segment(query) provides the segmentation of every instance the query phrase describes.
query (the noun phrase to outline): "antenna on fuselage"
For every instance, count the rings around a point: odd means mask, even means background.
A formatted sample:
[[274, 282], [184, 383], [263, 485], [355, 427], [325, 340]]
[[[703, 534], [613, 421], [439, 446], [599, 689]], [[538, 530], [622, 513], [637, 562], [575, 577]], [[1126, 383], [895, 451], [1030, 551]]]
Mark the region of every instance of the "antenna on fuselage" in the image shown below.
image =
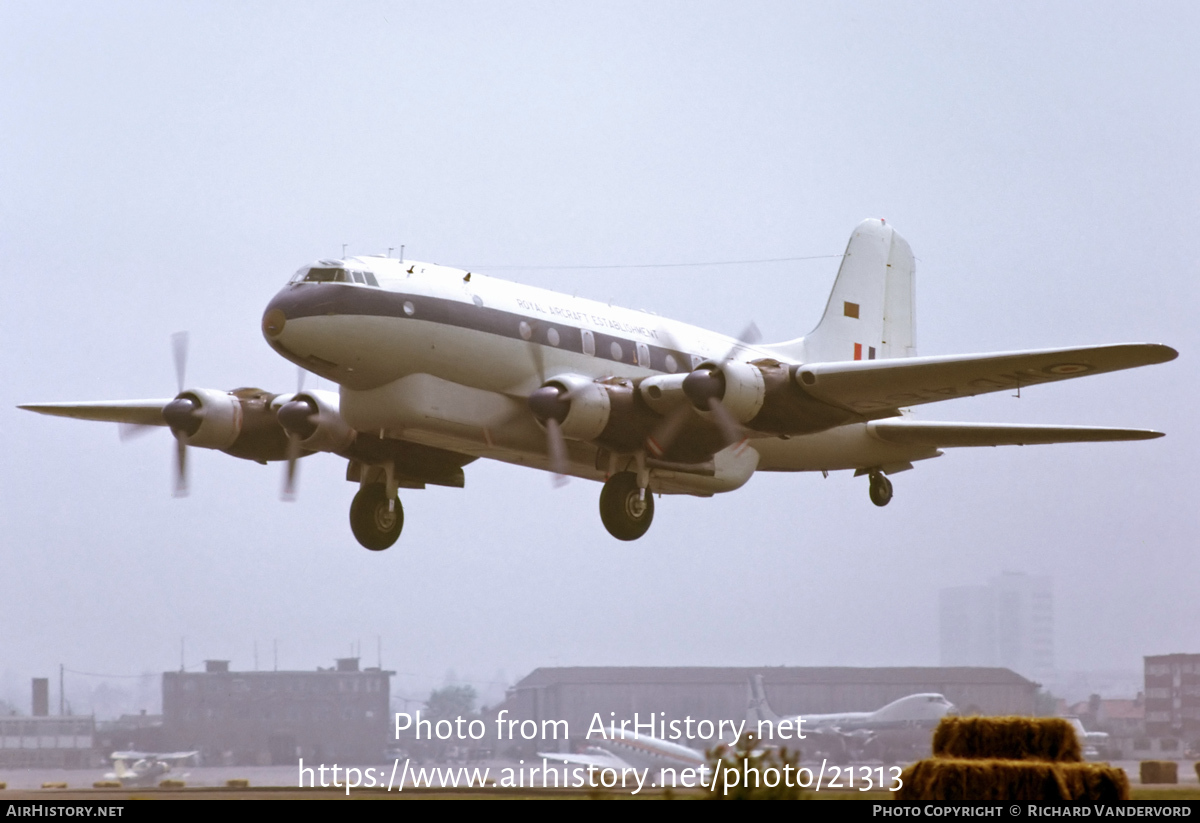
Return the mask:
[[402, 263], [404, 262], [404, 254], [405, 246], [403, 243], [400, 248], [400, 253], [399, 262]]
[[344, 243], [342, 245], [342, 256], [344, 260], [346, 256], [346, 251], [348, 244]]
[[390, 254], [394, 247], [389, 247], [388, 246], [386, 258], [390, 258]]

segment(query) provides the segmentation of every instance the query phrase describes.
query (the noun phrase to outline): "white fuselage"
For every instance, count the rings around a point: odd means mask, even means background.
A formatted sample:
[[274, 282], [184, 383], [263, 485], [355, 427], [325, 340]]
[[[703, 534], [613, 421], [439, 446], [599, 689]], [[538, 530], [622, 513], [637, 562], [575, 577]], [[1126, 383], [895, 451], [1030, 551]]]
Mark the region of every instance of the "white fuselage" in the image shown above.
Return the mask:
[[[273, 313], [280, 328], [267, 338], [280, 354], [340, 385], [340, 415], [358, 431], [542, 469], [550, 468], [545, 434], [527, 406], [527, 397], [548, 379], [563, 375], [634, 380], [657, 375], [688, 372], [704, 361], [772, 359], [793, 364], [772, 346], [743, 344], [727, 336], [654, 315], [441, 266], [370, 257], [337, 261], [347, 282], [305, 282], [305, 268], [271, 302], [264, 317], [264, 329]], [[789, 437], [757, 436], [717, 453], [712, 477], [654, 469], [654, 488], [657, 492], [707, 494], [732, 490], [744, 484], [755, 471], [820, 471], [909, 462], [937, 455], [934, 448], [889, 444], [871, 434], [869, 422], [856, 422], [817, 433]], [[611, 466], [598, 465], [596, 444], [574, 439], [568, 442], [569, 474], [603, 481]]]

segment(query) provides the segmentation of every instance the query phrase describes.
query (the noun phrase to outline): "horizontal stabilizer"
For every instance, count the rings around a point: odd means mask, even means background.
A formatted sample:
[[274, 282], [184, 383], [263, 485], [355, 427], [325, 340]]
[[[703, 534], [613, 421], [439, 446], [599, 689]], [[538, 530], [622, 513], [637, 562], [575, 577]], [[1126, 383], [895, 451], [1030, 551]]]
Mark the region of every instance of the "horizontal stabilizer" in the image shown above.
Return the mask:
[[1179, 354], [1173, 349], [1161, 344], [1116, 344], [1112, 345], [1012, 352], [810, 364], [800, 368], [798, 378], [803, 389], [816, 399], [864, 414], [1005, 390], [1015, 390], [1039, 384], [1170, 361]]
[[151, 426], [163, 426], [167, 425], [162, 416], [162, 410], [171, 400], [171, 398], [142, 400], [31, 404], [21, 405], [18, 408], [48, 415], [89, 420]]
[[1077, 442], [1100, 442], [1142, 440], [1163, 437], [1162, 433], [1149, 430], [1078, 426], [1057, 426], [1013, 424], [966, 423], [900, 420], [879, 420], [868, 423], [869, 432], [890, 443], [938, 448], [1016, 445], [1032, 445]]

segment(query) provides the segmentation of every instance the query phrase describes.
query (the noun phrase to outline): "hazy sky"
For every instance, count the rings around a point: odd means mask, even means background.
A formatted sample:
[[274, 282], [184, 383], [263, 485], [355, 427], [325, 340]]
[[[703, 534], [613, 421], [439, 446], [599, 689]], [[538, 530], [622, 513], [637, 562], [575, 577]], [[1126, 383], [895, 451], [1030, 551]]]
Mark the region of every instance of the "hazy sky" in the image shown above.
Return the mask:
[[[378, 636], [400, 693], [424, 694], [451, 670], [481, 686], [546, 665], [937, 665], [937, 589], [981, 582], [1005, 569], [1055, 577], [1058, 665], [1062, 669], [1141, 669], [1141, 655], [1200, 650], [1197, 388], [1200, 164], [1197, 158], [1200, 9], [1193, 3], [112, 3], [7, 2], [0, 7], [0, 242], [9, 289], [0, 307], [2, 394], [0, 672], [27, 709], [27, 677], [69, 669], [118, 675], [169, 669], [213, 657], [269, 667], [273, 639], [283, 668], [326, 666], [358, 640], [372, 665]], [[662, 498], [648, 536], [628, 545], [608, 537], [597, 516], [598, 485], [578, 480], [556, 491], [545, 474], [491, 462], [467, 467], [467, 488], [405, 492], [406, 529], [396, 547], [376, 556], [350, 536], [344, 462], [326, 454], [303, 461], [299, 502], [279, 502], [281, 471], [193, 448], [191, 497], [171, 498], [172, 438], [164, 431], [122, 445], [112, 425], [50, 419], [14, 409], [20, 402], [173, 396], [170, 333], [191, 331], [190, 386], [292, 390], [296, 370], [269, 349], [258, 330], [263, 307], [296, 268], [316, 258], [399, 248], [416, 259], [473, 267], [695, 262], [839, 254], [858, 221], [882, 215], [909, 240], [917, 257], [918, 348], [925, 355], [1138, 341], [1172, 344], [1182, 354], [1166, 365], [919, 409], [921, 419], [1143, 426], [1168, 433], [1155, 442], [951, 451], [895, 478], [895, 500], [884, 510], [869, 504], [865, 478], [759, 474], [742, 490], [712, 499]], [[827, 259], [769, 265], [592, 271], [506, 270], [496, 275], [654, 311], [731, 334], [754, 319], [768, 340], [795, 337], [816, 325], [838, 263]]]

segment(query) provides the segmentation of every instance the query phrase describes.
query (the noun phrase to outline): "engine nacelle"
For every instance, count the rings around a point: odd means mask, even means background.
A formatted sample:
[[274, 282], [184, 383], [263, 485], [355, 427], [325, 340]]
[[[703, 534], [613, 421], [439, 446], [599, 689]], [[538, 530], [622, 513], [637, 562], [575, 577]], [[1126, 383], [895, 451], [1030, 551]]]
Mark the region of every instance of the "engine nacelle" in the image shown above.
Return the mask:
[[164, 415], [175, 434], [189, 446], [218, 449], [226, 449], [233, 445], [241, 433], [243, 426], [243, 406], [238, 398], [227, 392], [209, 389], [189, 389], [177, 396], [168, 407], [174, 406], [178, 409], [183, 409], [187, 420], [181, 425], [170, 418], [165, 408]]
[[[711, 362], [702, 363], [689, 377], [695, 380], [707, 372], [723, 385], [723, 391], [714, 397], [741, 423], [749, 423], [760, 413], [766, 400], [766, 386], [762, 370], [753, 364], [731, 361], [718, 364]], [[697, 407], [702, 413], [709, 410], [693, 400]]]
[[748, 363], [728, 361], [722, 363], [706, 362], [685, 378], [683, 389], [695, 407], [703, 414], [710, 414], [708, 407], [711, 400], [719, 401], [738, 422], [755, 431], [779, 435], [803, 434], [824, 430], [849, 421], [854, 417], [853, 413], [817, 400], [804, 391], [796, 376], [799, 367], [765, 359]]
[[339, 410], [339, 398], [336, 393], [320, 390], [313, 390], [278, 397], [272, 404], [277, 413], [280, 423], [290, 436], [299, 438], [299, 445], [303, 450], [311, 452], [322, 451], [340, 453], [349, 447], [355, 440], [356, 432], [342, 417]]
[[[538, 415], [544, 422], [546, 418], [553, 417], [559, 422], [563, 436], [570, 439], [585, 441], [592, 441], [601, 434], [609, 423], [611, 408], [608, 392], [591, 378], [573, 374], [564, 374], [548, 380], [539, 392], [549, 388], [557, 389], [557, 408]], [[565, 415], [561, 412], [565, 406]]]

